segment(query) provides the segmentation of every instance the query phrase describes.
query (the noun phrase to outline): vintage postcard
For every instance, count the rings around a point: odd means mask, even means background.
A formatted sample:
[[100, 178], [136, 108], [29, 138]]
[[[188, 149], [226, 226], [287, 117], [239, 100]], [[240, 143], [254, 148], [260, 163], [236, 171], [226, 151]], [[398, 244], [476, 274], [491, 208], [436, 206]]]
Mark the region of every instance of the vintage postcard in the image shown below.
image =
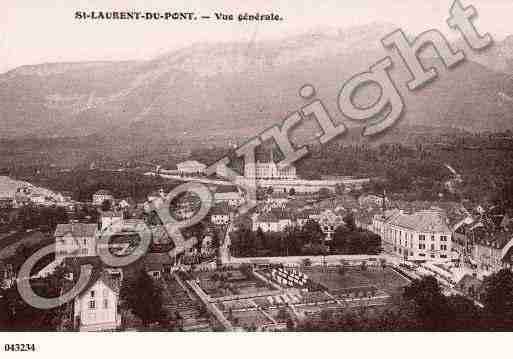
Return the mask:
[[513, 330], [513, 28], [511, 0], [422, 0], [221, 1], [49, 1], [9, 0], [0, 4], [0, 339], [0, 353], [43, 352], [44, 340], [16, 340], [11, 333], [76, 332], [82, 346], [91, 331], [129, 342], [155, 335], [165, 342], [191, 331], [196, 338], [230, 332], [274, 332], [273, 338], [308, 332], [489, 332]]

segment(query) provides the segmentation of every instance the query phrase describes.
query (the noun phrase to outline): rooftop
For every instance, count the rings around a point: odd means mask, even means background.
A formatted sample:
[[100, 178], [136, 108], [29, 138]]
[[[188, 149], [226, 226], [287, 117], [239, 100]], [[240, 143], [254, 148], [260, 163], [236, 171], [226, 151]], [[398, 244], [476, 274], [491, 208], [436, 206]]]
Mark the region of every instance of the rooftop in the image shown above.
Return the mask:
[[97, 229], [97, 224], [85, 223], [68, 223], [66, 224], [58, 224], [55, 231], [55, 236], [60, 237], [70, 233], [74, 237], [94, 237], [96, 233]]
[[177, 167], [188, 166], [199, 166], [204, 167], [205, 165], [195, 160], [188, 160], [177, 164]]
[[437, 232], [450, 233], [451, 231], [447, 224], [445, 215], [441, 212], [432, 210], [425, 210], [423, 211], [419, 211], [412, 214], [407, 214], [401, 213], [390, 219], [389, 223], [421, 232]]

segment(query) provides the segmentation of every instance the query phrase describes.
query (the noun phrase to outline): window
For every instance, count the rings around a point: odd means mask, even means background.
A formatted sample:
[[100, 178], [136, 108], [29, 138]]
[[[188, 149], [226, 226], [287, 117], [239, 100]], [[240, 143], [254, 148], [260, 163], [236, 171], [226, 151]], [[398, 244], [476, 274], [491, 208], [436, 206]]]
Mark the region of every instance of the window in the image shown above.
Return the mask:
[[426, 245], [422, 243], [419, 244], [419, 249], [425, 249], [426, 247]]
[[434, 241], [435, 240], [435, 236], [433, 234], [431, 237], [431, 241]]
[[105, 298], [103, 302], [104, 306], [104, 309], [108, 309], [108, 300], [106, 299]]
[[441, 253], [440, 258], [447, 258], [447, 255], [443, 254], [442, 255]]
[[440, 250], [444, 250], [443, 251], [447, 250], [447, 245], [443, 244], [441, 245], [440, 246]]
[[95, 309], [96, 307], [96, 302], [93, 300], [92, 299], [89, 303], [89, 309]]
[[436, 249], [435, 248], [434, 244], [431, 244], [430, 248], [432, 251]]
[[95, 297], [95, 292], [93, 289], [90, 293], [90, 297], [93, 298]]
[[447, 236], [440, 236], [440, 241], [447, 241]]
[[435, 258], [435, 255], [433, 254], [430, 255], [431, 258]]
[[424, 241], [425, 239], [425, 235], [419, 235], [419, 239], [420, 241]]

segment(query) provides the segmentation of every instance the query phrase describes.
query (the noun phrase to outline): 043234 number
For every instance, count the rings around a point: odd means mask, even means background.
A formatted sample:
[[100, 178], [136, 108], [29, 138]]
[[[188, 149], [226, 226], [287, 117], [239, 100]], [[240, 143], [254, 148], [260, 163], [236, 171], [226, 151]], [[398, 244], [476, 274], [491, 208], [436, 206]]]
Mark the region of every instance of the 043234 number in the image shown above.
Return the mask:
[[36, 351], [36, 347], [35, 344], [5, 344], [4, 349], [7, 352], [19, 352], [32, 351]]

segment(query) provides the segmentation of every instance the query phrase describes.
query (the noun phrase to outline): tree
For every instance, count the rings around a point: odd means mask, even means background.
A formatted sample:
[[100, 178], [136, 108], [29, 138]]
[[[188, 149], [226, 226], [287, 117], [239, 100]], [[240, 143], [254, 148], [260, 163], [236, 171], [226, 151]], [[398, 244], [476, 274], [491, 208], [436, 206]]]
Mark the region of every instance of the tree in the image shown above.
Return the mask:
[[488, 320], [495, 326], [499, 326], [499, 329], [505, 326], [510, 328], [513, 323], [513, 272], [508, 269], [503, 269], [485, 278], [483, 285], [484, 295], [483, 301], [485, 314]]
[[101, 209], [103, 212], [110, 211], [111, 209], [111, 201], [109, 200], [104, 200], [101, 205]]
[[309, 241], [310, 242], [314, 242], [322, 240], [324, 238], [324, 234], [318, 222], [310, 219], [308, 220], [307, 220], [302, 229], [302, 230], [306, 236]]
[[141, 319], [145, 327], [152, 323], [159, 321], [159, 319], [163, 318], [162, 297], [162, 293], [161, 289], [147, 273], [147, 272], [143, 270], [139, 272], [138, 276], [124, 282], [120, 293], [120, 297], [126, 305], [126, 309], [130, 309], [135, 315]]
[[404, 295], [404, 299], [414, 302], [416, 315], [424, 330], [441, 330], [445, 328], [450, 315], [447, 300], [443, 294], [436, 278], [432, 276], [428, 276], [418, 280], [414, 280], [409, 286], [405, 288]]
[[277, 315], [277, 319], [282, 322], [285, 322], [290, 317], [288, 312], [285, 308], [281, 307], [278, 312]]
[[347, 227], [350, 232], [354, 231], [357, 229], [354, 216], [353, 213], [350, 212], [343, 217], [343, 220]]
[[332, 192], [327, 188], [323, 187], [318, 191], [318, 195], [319, 199], [326, 199], [332, 196]]
[[340, 265], [338, 271], [338, 273], [342, 276], [344, 276], [347, 272], [349, 268], [349, 264], [347, 260], [341, 259], [340, 261]]

